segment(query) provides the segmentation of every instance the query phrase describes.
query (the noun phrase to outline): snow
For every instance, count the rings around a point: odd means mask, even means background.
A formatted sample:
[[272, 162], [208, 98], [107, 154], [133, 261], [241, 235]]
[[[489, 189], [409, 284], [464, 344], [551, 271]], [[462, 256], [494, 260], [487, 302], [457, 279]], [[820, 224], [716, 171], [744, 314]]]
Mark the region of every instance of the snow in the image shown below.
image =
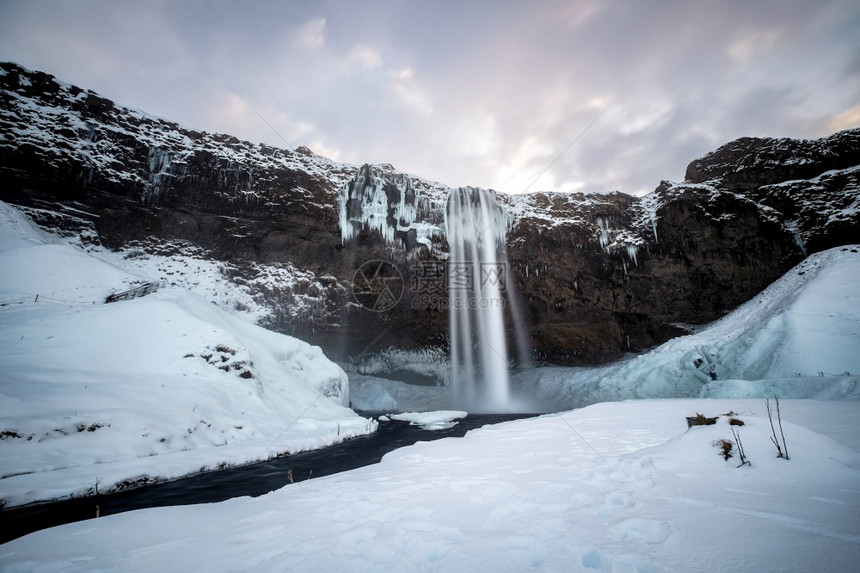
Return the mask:
[[[289, 262], [222, 261], [213, 253], [189, 241], [181, 240], [162, 241], [153, 238], [143, 241], [130, 241], [117, 251], [102, 247], [92, 221], [96, 216], [62, 204], [56, 210], [16, 207], [48, 228], [57, 221], [75, 230], [52, 230], [51, 234], [43, 233], [45, 242], [66, 244], [82, 248], [90, 255], [134, 276], [135, 280], [184, 289], [201, 296], [231, 314], [242, 316], [245, 320], [263, 326], [333, 322], [338, 318], [332, 311], [333, 300], [340, 298], [348, 287], [330, 275], [317, 276], [313, 271], [299, 268]], [[98, 303], [104, 299], [94, 295], [88, 302]], [[72, 214], [86, 215], [86, 220]], [[49, 294], [42, 290], [41, 296]]]
[[[608, 366], [587, 368], [540, 367], [519, 375], [519, 382], [546, 407], [571, 408], [602, 401], [636, 398], [771, 396], [776, 392], [782, 397], [828, 399], [860, 399], [860, 296], [856, 286], [860, 280], [860, 245], [847, 245], [812, 255], [755, 297], [720, 320], [691, 335], [676, 338], [644, 354]], [[717, 380], [712, 380], [707, 370], [712, 370]]]
[[428, 430], [437, 430], [448, 429], [457, 424], [456, 420], [465, 417], [469, 414], [464, 411], [451, 411], [408, 412], [400, 414], [392, 414], [387, 417], [393, 420], [410, 422], [410, 425], [416, 425]]
[[0, 498], [7, 506], [115, 489], [268, 458], [284, 453], [317, 448], [375, 430], [375, 423], [348, 410], [348, 378], [343, 370], [325, 357], [318, 347], [266, 330], [227, 313], [197, 295], [181, 289], [163, 288], [143, 298], [104, 305], [105, 296], [145, 281], [141, 278], [41, 232], [17, 209], [0, 202], [0, 344], [4, 349], [0, 378]]
[[[300, 269], [289, 263], [247, 263], [240, 267], [229, 261], [217, 261], [203, 249], [182, 241], [173, 241], [169, 250], [178, 251], [163, 255], [144, 251], [131, 244], [117, 251], [96, 247], [87, 247], [90, 255], [133, 274], [145, 277], [149, 280], [192, 292], [212, 302], [225, 311], [242, 317], [249, 322], [264, 325], [275, 320], [279, 310], [291, 320], [299, 323], [324, 313], [328, 290], [339, 288], [336, 279], [328, 282], [336, 286], [327, 286], [310, 270]], [[264, 295], [277, 291], [281, 306], [275, 307]], [[147, 250], [158, 249], [151, 244]]]
[[[0, 546], [2, 571], [184, 570], [525, 571], [860, 571], [860, 311], [860, 246], [848, 245], [811, 256], [755, 298], [713, 324], [622, 363], [594, 368], [537, 368], [518, 374], [521, 389], [556, 409], [580, 409], [480, 428], [463, 437], [416, 444], [387, 454], [380, 464], [294, 484], [257, 498], [237, 498], [222, 503], [140, 510], [43, 530]], [[41, 233], [18, 211], [0, 203], [0, 255], [5, 272], [0, 277], [0, 343], [6, 352], [0, 368], [0, 498], [14, 504], [159, 479], [322, 445], [373, 430], [374, 424], [341, 406], [345, 399], [411, 412], [390, 418], [443, 425], [455, 419], [451, 412], [415, 413], [419, 409], [445, 410], [448, 398], [442, 386], [416, 386], [355, 374], [347, 396], [344, 372], [307, 344], [257, 328], [189, 292], [167, 287], [141, 299], [107, 305], [93, 302], [142, 278]], [[780, 419], [790, 459], [778, 458], [764, 398], [780, 397]], [[686, 416], [718, 417], [715, 425], [687, 427]], [[721, 456], [720, 440], [732, 443], [732, 458]], [[749, 465], [738, 458], [741, 444]]]
[[[646, 400], [598, 404], [572, 412], [490, 426], [469, 432], [465, 438], [419, 443], [387, 454], [379, 465], [297, 483], [258, 498], [237, 498], [223, 503], [142, 510], [62, 526], [35, 533], [0, 546], [0, 567], [5, 571], [178, 570], [233, 571], [237, 570], [462, 571], [848, 571], [860, 569], [860, 525], [856, 514], [860, 498], [860, 409], [857, 402], [781, 401], [781, 417], [790, 459], [777, 459], [763, 400]], [[750, 465], [739, 466], [737, 455], [725, 461], [713, 441], [732, 438], [731, 428], [737, 429]], [[686, 428], [685, 416], [720, 416], [715, 425]], [[729, 412], [736, 412], [744, 426], [729, 426]]]

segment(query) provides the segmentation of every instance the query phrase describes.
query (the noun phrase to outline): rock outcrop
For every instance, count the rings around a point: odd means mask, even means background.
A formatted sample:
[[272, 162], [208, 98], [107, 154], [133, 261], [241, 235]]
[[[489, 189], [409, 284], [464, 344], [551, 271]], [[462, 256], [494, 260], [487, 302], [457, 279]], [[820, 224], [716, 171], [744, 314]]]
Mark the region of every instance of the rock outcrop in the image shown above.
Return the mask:
[[[242, 141], [230, 136], [200, 132], [120, 106], [94, 93], [10, 63], [0, 67], [0, 199], [23, 206], [44, 226], [113, 248], [165, 253], [190, 246], [196, 255], [224, 261], [229, 279], [242, 282], [270, 311], [261, 323], [319, 344], [335, 358], [357, 358], [385, 348], [418, 349], [447, 346], [447, 299], [442, 271], [447, 253], [444, 216], [447, 186], [398, 172], [391, 165], [350, 166], [331, 161], [301, 147], [291, 151]], [[512, 279], [518, 290], [539, 361], [593, 365], [656, 345], [700, 323], [711, 321], [753, 296], [809, 253], [855, 240], [860, 236], [860, 128], [818, 140], [739, 139], [689, 164], [684, 183], [663, 182], [648, 196], [541, 193], [498, 197], [511, 216], [507, 245]], [[399, 274], [383, 282], [395, 304], [370, 309], [352, 293], [357, 276], [374, 292], [366, 274], [356, 274], [367, 261], [386, 260]], [[282, 284], [254, 280], [260, 275], [302, 277]], [[307, 312], [294, 312], [299, 300]]]

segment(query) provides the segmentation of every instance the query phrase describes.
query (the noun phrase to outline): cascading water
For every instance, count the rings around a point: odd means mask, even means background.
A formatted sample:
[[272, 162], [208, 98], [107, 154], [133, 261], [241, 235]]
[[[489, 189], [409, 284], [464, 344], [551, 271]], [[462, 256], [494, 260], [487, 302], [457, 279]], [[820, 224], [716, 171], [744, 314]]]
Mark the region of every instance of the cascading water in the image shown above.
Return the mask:
[[[523, 323], [519, 316], [505, 249], [505, 240], [511, 219], [497, 202], [493, 191], [467, 187], [451, 190], [446, 211], [446, 225], [450, 252], [448, 264], [449, 316], [449, 337], [452, 372], [451, 381], [453, 401], [456, 406], [474, 412], [510, 412], [518, 409], [511, 395], [505, 321], [506, 309], [511, 316], [518, 342], [525, 340]], [[518, 343], [520, 363], [529, 358], [523, 343]]]

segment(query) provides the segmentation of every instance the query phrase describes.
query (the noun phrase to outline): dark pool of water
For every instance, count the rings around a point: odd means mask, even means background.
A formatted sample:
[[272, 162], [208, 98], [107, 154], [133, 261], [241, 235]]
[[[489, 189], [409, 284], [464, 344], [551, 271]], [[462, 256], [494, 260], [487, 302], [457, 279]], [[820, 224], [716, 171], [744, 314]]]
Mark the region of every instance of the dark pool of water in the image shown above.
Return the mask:
[[388, 452], [422, 441], [430, 441], [447, 437], [461, 437], [468, 431], [482, 426], [532, 416], [528, 414], [511, 414], [495, 415], [469, 415], [452, 428], [444, 430], [426, 430], [399, 421], [381, 422], [377, 432], [322, 449], [234, 468], [210, 472], [168, 482], [146, 486], [128, 491], [85, 498], [37, 504], [0, 510], [0, 544], [32, 532], [54, 526], [96, 517], [96, 512], [103, 516], [144, 508], [217, 502], [240, 496], [259, 496], [288, 485], [290, 472], [295, 482], [328, 475], [376, 463]]

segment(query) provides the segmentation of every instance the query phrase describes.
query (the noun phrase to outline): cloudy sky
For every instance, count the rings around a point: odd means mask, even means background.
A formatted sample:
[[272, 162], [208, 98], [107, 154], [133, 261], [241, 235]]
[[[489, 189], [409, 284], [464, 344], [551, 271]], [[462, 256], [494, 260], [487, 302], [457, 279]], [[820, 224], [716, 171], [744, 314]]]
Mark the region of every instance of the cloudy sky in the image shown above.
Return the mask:
[[0, 58], [54, 74], [58, 78], [99, 92], [115, 101], [198, 129], [230, 133], [244, 139], [291, 147], [306, 145], [319, 154], [347, 163], [392, 163], [401, 170], [452, 185], [475, 185], [513, 193], [542, 190], [646, 193], [663, 179], [682, 180], [687, 162], [740, 135], [817, 137], [860, 124], [860, 4], [855, 0], [708, 0], [614, 0], [466, 1], [462, 0], [266, 1], [0, 1]]

